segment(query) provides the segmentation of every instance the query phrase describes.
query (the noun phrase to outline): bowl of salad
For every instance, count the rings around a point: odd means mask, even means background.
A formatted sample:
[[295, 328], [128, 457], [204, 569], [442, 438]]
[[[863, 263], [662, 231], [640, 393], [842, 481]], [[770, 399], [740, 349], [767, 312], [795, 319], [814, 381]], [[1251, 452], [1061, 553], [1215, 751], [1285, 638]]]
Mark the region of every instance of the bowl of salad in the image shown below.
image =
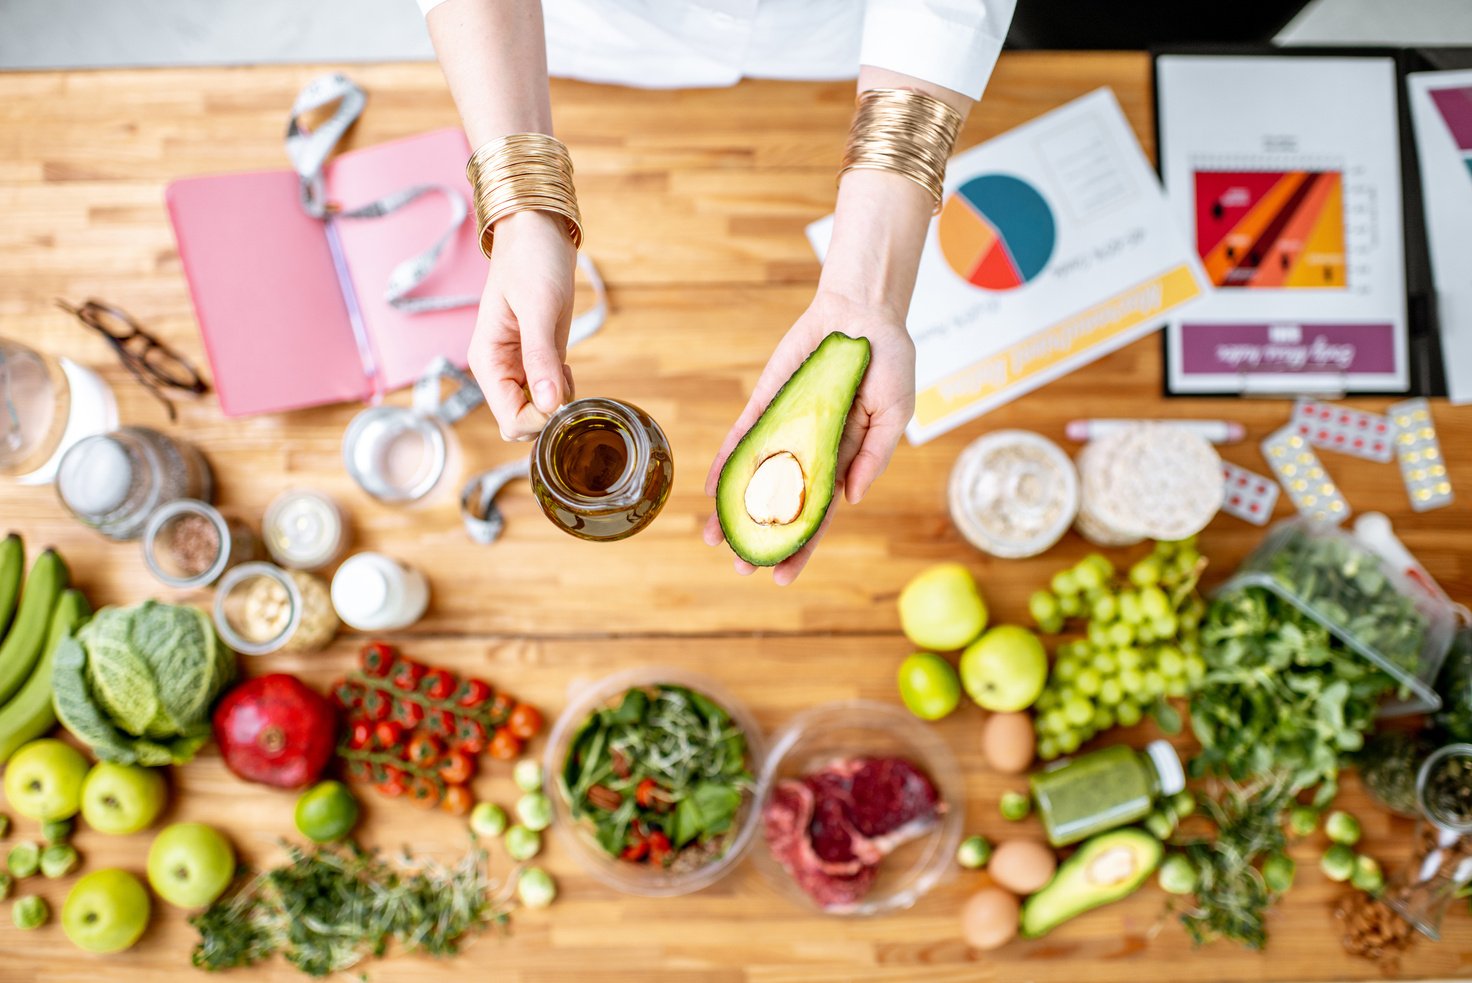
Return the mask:
[[676, 896], [704, 889], [732, 870], [752, 841], [758, 819], [756, 781], [763, 762], [764, 746], [760, 732], [748, 711], [714, 680], [680, 669], [655, 667], [620, 672], [579, 689], [549, 735], [544, 771], [558, 835], [585, 869], [600, 881], [623, 892], [646, 896]]

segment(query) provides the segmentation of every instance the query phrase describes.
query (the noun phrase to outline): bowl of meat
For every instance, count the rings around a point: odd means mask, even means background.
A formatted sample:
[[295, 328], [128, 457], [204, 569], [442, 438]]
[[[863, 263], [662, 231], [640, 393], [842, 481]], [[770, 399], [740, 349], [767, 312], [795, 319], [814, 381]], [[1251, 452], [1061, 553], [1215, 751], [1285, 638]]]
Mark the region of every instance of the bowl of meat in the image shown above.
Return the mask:
[[715, 883], [735, 866], [751, 843], [757, 827], [757, 777], [763, 762], [763, 737], [747, 710], [715, 681], [681, 669], [650, 667], [617, 673], [578, 689], [550, 734], [545, 760], [546, 792], [552, 801], [555, 827], [563, 843], [589, 874], [616, 890], [643, 896], [673, 896], [694, 892]]
[[753, 853], [759, 867], [776, 889], [799, 904], [836, 916], [869, 916], [910, 907], [951, 872], [964, 821], [964, 787], [958, 766], [946, 743], [910, 714], [890, 705], [868, 701], [848, 701], [821, 705], [796, 716], [774, 739], [759, 781], [760, 847]]

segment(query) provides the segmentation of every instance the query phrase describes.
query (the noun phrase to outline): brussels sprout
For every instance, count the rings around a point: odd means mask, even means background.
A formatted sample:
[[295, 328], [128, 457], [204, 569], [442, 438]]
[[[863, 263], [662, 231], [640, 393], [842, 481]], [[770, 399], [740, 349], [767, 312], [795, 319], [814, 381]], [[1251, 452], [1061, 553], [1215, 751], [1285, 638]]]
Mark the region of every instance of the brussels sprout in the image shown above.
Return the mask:
[[1355, 865], [1350, 880], [1353, 887], [1370, 894], [1376, 895], [1384, 888], [1384, 877], [1378, 862], [1371, 857], [1364, 855], [1358, 855], [1355, 859]]
[[518, 788], [527, 793], [540, 791], [543, 783], [543, 771], [540, 763], [533, 759], [521, 759], [515, 766], [513, 772], [513, 779]]
[[1173, 795], [1169, 800], [1169, 805], [1178, 822], [1195, 812], [1197, 805], [1195, 794], [1188, 790], [1183, 790]]
[[1179, 853], [1172, 853], [1162, 862], [1158, 874], [1158, 882], [1161, 888], [1169, 893], [1180, 895], [1194, 893], [1199, 882], [1199, 873], [1188, 857]]
[[992, 852], [992, 845], [984, 836], [977, 835], [966, 838], [960, 845], [957, 852], [957, 861], [960, 866], [969, 869], [979, 869], [985, 866], [989, 860]]
[[1293, 884], [1296, 872], [1296, 863], [1285, 854], [1278, 853], [1271, 856], [1263, 863], [1262, 870], [1263, 879], [1269, 889], [1275, 893], [1280, 894], [1287, 892]]
[[1325, 876], [1336, 882], [1343, 882], [1350, 879], [1355, 871], [1356, 863], [1356, 856], [1354, 852], [1349, 846], [1342, 844], [1335, 844], [1324, 853], [1320, 861], [1320, 866]]
[[65, 843], [71, 835], [73, 830], [73, 823], [69, 820], [54, 820], [43, 823], [42, 836], [46, 844], [51, 845]]
[[41, 853], [39, 863], [41, 872], [47, 879], [55, 879], [65, 876], [75, 870], [80, 861], [77, 851], [71, 845], [58, 843], [49, 846]]
[[555, 900], [557, 889], [553, 878], [541, 867], [531, 867], [521, 872], [517, 884], [517, 894], [522, 903], [529, 908], [545, 908]]
[[470, 829], [477, 835], [494, 838], [503, 835], [508, 824], [508, 816], [503, 808], [493, 803], [481, 802], [474, 807], [469, 818]]
[[517, 862], [529, 860], [536, 856], [541, 850], [541, 837], [537, 832], [520, 825], [513, 825], [505, 832], [505, 844], [508, 855]]
[[1337, 844], [1352, 846], [1356, 844], [1361, 836], [1361, 827], [1359, 822], [1353, 815], [1341, 810], [1336, 810], [1327, 817], [1325, 824], [1325, 830], [1330, 840]]
[[49, 907], [43, 898], [33, 895], [18, 898], [13, 902], [11, 912], [12, 921], [16, 928], [24, 930], [30, 930], [40, 927], [48, 921], [50, 913]]
[[7, 856], [7, 866], [10, 872], [15, 878], [19, 879], [31, 876], [36, 873], [39, 866], [40, 848], [33, 842], [21, 842], [12, 847]]
[[1175, 832], [1176, 824], [1174, 814], [1163, 810], [1157, 809], [1148, 815], [1144, 821], [1145, 828], [1158, 839], [1165, 841]]
[[515, 805], [515, 811], [523, 826], [534, 832], [540, 832], [550, 825], [552, 818], [552, 806], [548, 797], [540, 792], [529, 792], [521, 797]]
[[1004, 819], [1011, 821], [1020, 821], [1026, 818], [1031, 812], [1031, 801], [1028, 795], [1014, 791], [1004, 792], [999, 801], [999, 810]]
[[1299, 805], [1294, 807], [1289, 813], [1288, 824], [1289, 829], [1292, 834], [1299, 837], [1306, 837], [1312, 835], [1317, 828], [1318, 820], [1318, 812], [1310, 806]]

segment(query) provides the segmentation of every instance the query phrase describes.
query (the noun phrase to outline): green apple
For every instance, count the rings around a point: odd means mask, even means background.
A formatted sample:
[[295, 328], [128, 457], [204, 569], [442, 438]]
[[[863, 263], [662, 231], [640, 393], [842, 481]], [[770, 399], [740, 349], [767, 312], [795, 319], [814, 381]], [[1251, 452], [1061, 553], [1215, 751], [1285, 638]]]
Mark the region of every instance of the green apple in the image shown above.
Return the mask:
[[176, 823], [165, 828], [156, 836], [148, 852], [147, 863], [148, 880], [154, 891], [166, 902], [181, 908], [197, 908], [210, 904], [222, 894], [234, 878], [236, 863], [235, 852], [229, 841], [217, 829], [202, 823]]
[[78, 947], [91, 953], [111, 953], [124, 950], [134, 945], [145, 931], [150, 915], [150, 901], [147, 891], [135, 875], [120, 869], [104, 869], [87, 874], [79, 879], [68, 894], [61, 912], [61, 924], [66, 936]]
[[161, 773], [155, 769], [103, 761], [95, 764], [87, 775], [81, 790], [81, 814], [84, 821], [93, 828], [108, 835], [125, 835], [137, 832], [149, 826], [162, 810], [166, 796], [165, 783]]
[[73, 747], [59, 740], [43, 739], [25, 744], [11, 757], [4, 774], [4, 790], [7, 801], [16, 811], [29, 818], [44, 822], [70, 818], [78, 812], [82, 786], [88, 770], [86, 758]]
[[959, 679], [949, 662], [934, 653], [917, 652], [906, 658], [900, 665], [897, 676], [899, 692], [906, 707], [917, 717], [927, 720], [937, 720], [951, 713], [959, 702], [961, 691]]
[[1030, 706], [1042, 692], [1047, 678], [1048, 666], [1046, 652], [1041, 642], [1030, 630], [1017, 626], [1005, 625], [993, 628], [965, 650], [960, 659], [960, 672], [962, 683], [967, 693], [978, 705], [991, 712], [1018, 712]]
[[976, 639], [985, 628], [988, 614], [986, 605], [969, 570], [959, 563], [946, 563], [932, 567], [913, 578], [901, 592], [898, 604], [902, 629], [911, 642], [920, 648], [942, 651], [961, 649]]

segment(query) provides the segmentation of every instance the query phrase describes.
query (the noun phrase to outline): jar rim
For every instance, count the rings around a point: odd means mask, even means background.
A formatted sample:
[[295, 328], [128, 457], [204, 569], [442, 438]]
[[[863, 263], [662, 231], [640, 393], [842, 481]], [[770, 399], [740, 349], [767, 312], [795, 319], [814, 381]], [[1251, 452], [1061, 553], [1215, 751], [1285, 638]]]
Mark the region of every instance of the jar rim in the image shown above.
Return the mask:
[[[215, 627], [221, 638], [232, 650], [246, 655], [264, 655], [280, 650], [297, 631], [302, 617], [303, 601], [299, 588], [285, 569], [263, 561], [254, 561], [234, 567], [227, 572], [217, 587], [213, 611]], [[280, 633], [272, 638], [261, 642], [253, 642], [246, 639], [231, 624], [226, 612], [226, 603], [231, 593], [248, 578], [262, 576], [272, 579], [283, 586], [287, 594], [291, 610], [290, 617]]]
[[[143, 533], [143, 549], [145, 562], [152, 574], [165, 585], [176, 588], [192, 588], [206, 586], [219, 578], [225, 569], [233, 550], [231, 530], [227, 521], [219, 510], [204, 501], [185, 498], [171, 501], [154, 510], [149, 517]], [[169, 521], [185, 514], [204, 516], [218, 532], [218, 554], [206, 570], [192, 577], [178, 577], [166, 572], [156, 557], [157, 540]]]
[[[570, 509], [616, 510], [636, 503], [642, 494], [644, 481], [652, 454], [652, 448], [645, 422], [637, 417], [642, 414], [654, 428], [658, 426], [643, 410], [633, 404], [604, 397], [585, 397], [565, 403], [553, 413], [538, 436], [532, 457], [537, 483], [558, 503]], [[555, 470], [549, 457], [557, 435], [594, 412], [602, 412], [623, 422], [631, 448], [630, 458], [618, 480], [599, 496], [581, 495], [554, 478]]]
[[1457, 822], [1433, 809], [1426, 800], [1427, 785], [1434, 769], [1444, 761], [1453, 757], [1472, 758], [1472, 743], [1453, 743], [1444, 746], [1431, 753], [1422, 764], [1417, 775], [1416, 786], [1417, 803], [1423, 816], [1430, 822], [1442, 829], [1457, 834], [1472, 833], [1472, 817], [1468, 817], [1461, 822]]

